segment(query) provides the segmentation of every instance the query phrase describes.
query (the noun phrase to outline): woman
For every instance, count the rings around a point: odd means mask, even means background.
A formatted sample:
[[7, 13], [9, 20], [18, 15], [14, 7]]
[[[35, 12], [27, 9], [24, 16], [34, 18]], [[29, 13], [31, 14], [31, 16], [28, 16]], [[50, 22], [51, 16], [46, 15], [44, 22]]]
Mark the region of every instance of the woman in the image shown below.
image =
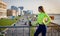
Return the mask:
[[51, 22], [51, 18], [47, 15], [43, 9], [43, 6], [39, 6], [38, 9], [39, 12], [36, 23], [39, 23], [39, 25], [35, 33], [34, 32], [34, 36], [38, 36], [40, 32], [41, 34], [42, 32], [42, 36], [46, 36], [46, 26]]

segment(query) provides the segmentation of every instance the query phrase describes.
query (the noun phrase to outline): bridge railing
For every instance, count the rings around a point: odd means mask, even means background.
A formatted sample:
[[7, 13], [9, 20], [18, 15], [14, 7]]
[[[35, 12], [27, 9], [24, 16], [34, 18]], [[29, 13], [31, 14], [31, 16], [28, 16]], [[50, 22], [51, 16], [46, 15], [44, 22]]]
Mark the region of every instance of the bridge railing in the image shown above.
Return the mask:
[[[0, 35], [9, 36], [33, 36], [35, 31], [36, 30], [38, 26], [0, 26]], [[60, 26], [47, 26], [47, 32], [46, 36], [60, 36]], [[39, 35], [41, 35], [40, 33]]]

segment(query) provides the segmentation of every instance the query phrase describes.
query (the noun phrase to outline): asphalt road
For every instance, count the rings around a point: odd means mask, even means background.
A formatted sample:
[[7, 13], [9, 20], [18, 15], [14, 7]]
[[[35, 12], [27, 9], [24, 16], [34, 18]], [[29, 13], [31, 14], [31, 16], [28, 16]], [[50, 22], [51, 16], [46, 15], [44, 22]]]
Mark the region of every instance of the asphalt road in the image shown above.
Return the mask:
[[[29, 28], [28, 27], [26, 28], [8, 28], [8, 30], [6, 30], [5, 35], [6, 36], [29, 36]], [[26, 20], [28, 23], [28, 21], [25, 16], [24, 16], [20, 18], [19, 21], [15, 23], [15, 26], [29, 26], [27, 22], [27, 25], [25, 25]]]

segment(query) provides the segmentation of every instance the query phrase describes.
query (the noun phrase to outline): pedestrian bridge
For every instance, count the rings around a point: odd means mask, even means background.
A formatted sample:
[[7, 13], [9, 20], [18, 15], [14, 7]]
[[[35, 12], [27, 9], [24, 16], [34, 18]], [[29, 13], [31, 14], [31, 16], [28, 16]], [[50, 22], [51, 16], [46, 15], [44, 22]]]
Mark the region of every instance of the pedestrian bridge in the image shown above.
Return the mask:
[[[35, 31], [36, 30], [38, 26], [29, 26], [23, 25], [25, 26], [0, 26], [0, 35], [9, 36], [33, 36]], [[55, 24], [56, 23], [50, 23], [55, 25], [52, 25], [47, 26], [48, 28], [47, 27], [47, 32], [46, 36], [60, 36], [60, 26]], [[41, 36], [41, 33], [38, 35]]]

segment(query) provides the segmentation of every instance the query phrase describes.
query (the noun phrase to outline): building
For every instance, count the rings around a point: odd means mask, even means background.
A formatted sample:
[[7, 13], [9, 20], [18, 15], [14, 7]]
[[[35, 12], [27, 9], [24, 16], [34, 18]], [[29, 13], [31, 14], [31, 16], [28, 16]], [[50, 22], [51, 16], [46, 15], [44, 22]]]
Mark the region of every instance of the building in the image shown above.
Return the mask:
[[22, 6], [18, 7], [20, 10], [19, 15], [22, 15], [20, 16], [24, 15], [23, 11], [24, 7]]
[[0, 18], [7, 18], [7, 10], [6, 12], [7, 8], [7, 4], [1, 0], [0, 1]]
[[26, 10], [23, 11], [26, 16], [26, 14], [28, 15], [31, 14], [29, 15], [33, 14], [33, 11], [31, 10], [24, 11]]
[[33, 10], [27, 10], [28, 15], [29, 14], [33, 14]]
[[18, 7], [14, 6], [11, 6], [11, 10], [15, 10], [17, 14], [17, 17], [19, 15], [19, 11]]
[[16, 10], [17, 13], [18, 11], [18, 7], [14, 6], [11, 6], [11, 10]]
[[8, 9], [7, 12], [7, 16], [17, 16], [17, 14], [16, 10], [14, 10]]

